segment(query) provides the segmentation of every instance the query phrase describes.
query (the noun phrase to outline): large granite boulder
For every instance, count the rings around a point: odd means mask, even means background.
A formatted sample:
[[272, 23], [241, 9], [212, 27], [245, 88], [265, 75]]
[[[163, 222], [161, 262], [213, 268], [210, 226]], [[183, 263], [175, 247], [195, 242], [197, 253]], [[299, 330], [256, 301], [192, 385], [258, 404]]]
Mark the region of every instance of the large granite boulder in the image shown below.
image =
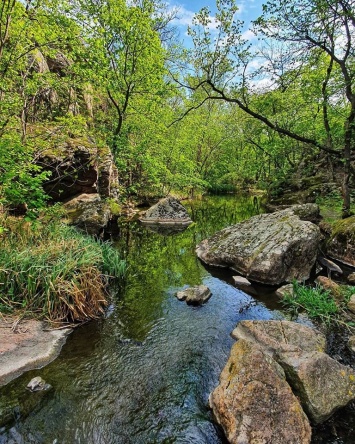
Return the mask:
[[192, 223], [192, 221], [187, 211], [176, 198], [170, 197], [166, 198], [162, 199], [156, 204], [147, 210], [144, 216], [140, 219], [142, 223], [161, 225], [159, 224], [168, 225], [188, 225]]
[[228, 267], [251, 280], [267, 284], [278, 285], [284, 282], [291, 282], [295, 279], [301, 281], [308, 279], [317, 257], [317, 252], [321, 236], [319, 228], [309, 221], [303, 221], [292, 208], [273, 213], [255, 216], [245, 221], [224, 229], [216, 233], [211, 237], [201, 242], [197, 247], [196, 252], [199, 258], [208, 265]]
[[311, 352], [309, 353], [287, 353], [282, 355], [282, 359], [278, 361], [284, 369], [289, 383], [298, 397], [305, 411], [314, 424], [318, 424], [323, 422], [339, 409], [355, 399], [355, 373], [351, 368], [341, 364], [324, 353], [318, 352]]
[[311, 428], [298, 400], [285, 380], [284, 370], [269, 355], [264, 353], [258, 345], [240, 339], [232, 348], [229, 359], [220, 376], [220, 383], [210, 396], [210, 405], [217, 421], [223, 429], [230, 444], [263, 443], [282, 444], [289, 443], [298, 444], [309, 443], [311, 439]]
[[288, 382], [299, 399], [304, 409], [313, 423], [317, 424], [326, 420], [337, 410], [355, 399], [355, 374], [352, 369], [339, 363], [326, 354], [326, 341], [324, 335], [312, 328], [289, 321], [241, 321], [231, 335], [236, 339], [246, 340], [257, 345], [279, 363], [284, 370]]
[[353, 216], [337, 222], [333, 225], [331, 234], [329, 240], [327, 244], [327, 254], [331, 257], [339, 261], [352, 266], [355, 266], [355, 216]]

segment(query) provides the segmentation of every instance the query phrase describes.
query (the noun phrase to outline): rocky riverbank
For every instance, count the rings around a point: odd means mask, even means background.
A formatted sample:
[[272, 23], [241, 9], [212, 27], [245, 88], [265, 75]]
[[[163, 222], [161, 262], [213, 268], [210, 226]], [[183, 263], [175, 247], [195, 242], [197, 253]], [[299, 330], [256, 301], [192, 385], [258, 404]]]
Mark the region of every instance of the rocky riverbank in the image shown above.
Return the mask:
[[68, 335], [72, 330], [68, 328], [56, 330], [51, 329], [43, 322], [32, 319], [19, 321], [12, 317], [0, 317], [0, 386], [5, 385], [25, 372], [31, 370], [40, 368], [48, 364], [58, 356], [65, 342]]

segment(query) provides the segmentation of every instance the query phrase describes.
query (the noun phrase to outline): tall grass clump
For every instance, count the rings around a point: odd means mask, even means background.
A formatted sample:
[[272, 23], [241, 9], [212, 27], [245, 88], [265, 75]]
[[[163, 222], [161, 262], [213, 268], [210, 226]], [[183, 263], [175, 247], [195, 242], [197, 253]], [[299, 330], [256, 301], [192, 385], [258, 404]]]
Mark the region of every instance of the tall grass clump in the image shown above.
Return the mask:
[[11, 311], [17, 308], [24, 309], [29, 312], [35, 313], [52, 321], [67, 322], [79, 322], [95, 318], [102, 314], [107, 303], [107, 284], [110, 277], [119, 278], [123, 276], [125, 269], [125, 262], [121, 260], [118, 253], [110, 244], [98, 242], [93, 238], [76, 231], [76, 229], [57, 222], [51, 222], [45, 226], [40, 224], [36, 226], [27, 222], [15, 222], [9, 218], [0, 221], [3, 230], [1, 234], [0, 263], [0, 309]]
[[328, 325], [335, 321], [338, 313], [339, 313], [339, 308], [334, 300], [331, 296], [329, 290], [325, 290], [318, 286], [314, 287], [310, 287], [294, 282], [293, 285], [293, 294], [286, 294], [282, 302], [296, 315], [299, 311], [305, 311], [310, 318], [318, 320]]

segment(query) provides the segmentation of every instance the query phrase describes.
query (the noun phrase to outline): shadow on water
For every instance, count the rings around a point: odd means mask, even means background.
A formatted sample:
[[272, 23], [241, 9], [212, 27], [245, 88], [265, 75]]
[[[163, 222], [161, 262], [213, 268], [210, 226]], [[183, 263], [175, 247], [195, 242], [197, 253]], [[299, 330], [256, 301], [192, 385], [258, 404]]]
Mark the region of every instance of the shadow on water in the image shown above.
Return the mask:
[[[0, 423], [12, 418], [9, 424], [0, 429], [0, 444], [71, 444], [75, 443], [116, 444], [192, 443], [197, 444], [222, 444], [226, 441], [213, 422], [208, 406], [208, 395], [218, 383], [218, 377], [226, 361], [233, 343], [230, 333], [239, 321], [245, 319], [273, 319], [282, 317], [279, 305], [271, 295], [271, 289], [259, 286], [257, 299], [237, 289], [232, 284], [232, 273], [226, 270], [205, 268], [195, 256], [195, 245], [219, 229], [254, 215], [258, 211], [250, 197], [212, 197], [194, 202], [184, 202], [195, 222], [183, 232], [165, 236], [147, 229], [138, 222], [122, 223], [120, 227], [120, 237], [114, 241], [129, 265], [123, 289], [113, 296], [113, 302], [105, 319], [82, 326], [70, 336], [59, 358], [43, 369], [27, 373], [0, 390]], [[213, 296], [203, 307], [190, 307], [174, 298], [174, 294], [184, 287], [202, 283], [210, 287]], [[41, 376], [54, 387], [46, 396], [36, 400], [24, 388], [29, 380], [36, 375]]]

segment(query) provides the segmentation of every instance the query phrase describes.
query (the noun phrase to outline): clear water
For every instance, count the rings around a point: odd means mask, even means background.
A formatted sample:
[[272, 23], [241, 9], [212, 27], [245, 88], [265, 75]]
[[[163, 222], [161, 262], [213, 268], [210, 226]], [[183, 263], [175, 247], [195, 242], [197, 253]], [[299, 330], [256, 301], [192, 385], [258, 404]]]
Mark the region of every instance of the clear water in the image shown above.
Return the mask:
[[[0, 444], [74, 444], [140, 444], [167, 443], [221, 444], [225, 442], [220, 430], [213, 422], [208, 406], [208, 395], [218, 383], [218, 377], [226, 361], [233, 342], [229, 334], [241, 319], [269, 319], [283, 317], [277, 304], [269, 294], [271, 289], [261, 288], [258, 298], [254, 298], [233, 287], [230, 272], [205, 268], [195, 256], [195, 246], [201, 240], [221, 228], [256, 214], [258, 210], [249, 197], [210, 198], [199, 201], [185, 203], [196, 223], [182, 233], [162, 234], [151, 231], [137, 222], [122, 223], [116, 244], [128, 261], [129, 269], [122, 291], [113, 295], [113, 302], [105, 319], [82, 326], [70, 336], [59, 358], [43, 369], [27, 373], [0, 390], [0, 419], [13, 418], [8, 424], [0, 429]], [[175, 292], [187, 286], [201, 284], [208, 285], [214, 295], [203, 307], [190, 307], [174, 298]], [[26, 392], [25, 387], [31, 377], [42, 376], [54, 389], [45, 395]]]

